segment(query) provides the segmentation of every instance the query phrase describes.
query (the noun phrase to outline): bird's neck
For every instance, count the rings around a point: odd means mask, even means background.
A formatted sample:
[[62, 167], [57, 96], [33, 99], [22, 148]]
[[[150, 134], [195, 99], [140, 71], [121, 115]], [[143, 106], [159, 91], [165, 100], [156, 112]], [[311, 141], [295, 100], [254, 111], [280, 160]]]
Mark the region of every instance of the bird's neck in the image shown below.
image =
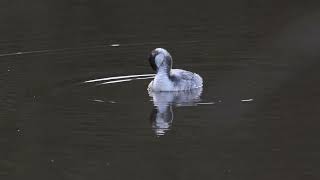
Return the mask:
[[166, 66], [163, 66], [159, 67], [159, 68], [157, 72], [156, 76], [168, 77], [169, 79], [171, 68], [172, 67]]

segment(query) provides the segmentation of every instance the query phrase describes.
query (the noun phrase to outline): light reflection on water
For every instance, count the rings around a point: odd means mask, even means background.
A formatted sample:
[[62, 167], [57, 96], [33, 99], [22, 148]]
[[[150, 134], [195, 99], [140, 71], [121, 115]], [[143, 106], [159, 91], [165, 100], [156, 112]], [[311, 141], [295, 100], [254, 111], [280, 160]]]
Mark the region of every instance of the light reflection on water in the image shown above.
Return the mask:
[[[109, 82], [102, 83], [100, 84], [115, 83], [120, 82], [133, 80], [136, 79], [142, 79], [140, 78], [144, 79], [153, 78], [155, 74], [141, 74], [137, 75], [130, 75], [118, 76], [103, 78], [96, 79], [84, 81], [84, 83], [95, 83], [103, 81], [107, 81]], [[119, 79], [123, 79], [124, 80], [119, 80]], [[112, 81], [109, 80], [114, 80]]]
[[166, 134], [165, 133], [171, 128], [174, 118], [174, 113], [173, 108], [179, 106], [179, 107], [188, 106], [196, 106], [200, 99], [203, 88], [202, 90], [202, 88], [203, 87], [188, 91], [166, 92], [155, 92], [149, 91], [149, 96], [152, 97], [152, 100], [155, 108], [152, 112], [151, 116], [152, 128], [154, 132], [157, 136], [161, 136]]

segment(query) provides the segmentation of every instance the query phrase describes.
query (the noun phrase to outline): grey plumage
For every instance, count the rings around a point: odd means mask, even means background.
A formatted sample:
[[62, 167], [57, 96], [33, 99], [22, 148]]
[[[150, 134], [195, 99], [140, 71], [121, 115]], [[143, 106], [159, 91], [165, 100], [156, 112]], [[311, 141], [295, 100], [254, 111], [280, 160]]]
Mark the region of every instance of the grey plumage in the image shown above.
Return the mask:
[[203, 85], [203, 80], [198, 74], [187, 71], [180, 69], [172, 69], [172, 57], [165, 49], [159, 48], [154, 49], [149, 56], [149, 62], [151, 66], [157, 73], [154, 80], [148, 85], [148, 90], [155, 91], [182, 91], [189, 90], [202, 87]]

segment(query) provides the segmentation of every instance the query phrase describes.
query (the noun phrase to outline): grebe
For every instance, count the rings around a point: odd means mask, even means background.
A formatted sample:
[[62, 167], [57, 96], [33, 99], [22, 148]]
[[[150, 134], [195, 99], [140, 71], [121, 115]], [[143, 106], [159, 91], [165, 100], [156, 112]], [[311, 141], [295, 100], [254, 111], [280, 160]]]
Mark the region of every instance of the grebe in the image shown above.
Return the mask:
[[172, 58], [168, 51], [162, 48], [156, 48], [150, 53], [149, 57], [149, 61], [152, 68], [156, 71], [156, 75], [153, 81], [151, 81], [148, 87], [148, 91], [184, 91], [199, 88], [203, 86], [203, 80], [198, 74], [187, 71], [180, 69], [172, 69]]

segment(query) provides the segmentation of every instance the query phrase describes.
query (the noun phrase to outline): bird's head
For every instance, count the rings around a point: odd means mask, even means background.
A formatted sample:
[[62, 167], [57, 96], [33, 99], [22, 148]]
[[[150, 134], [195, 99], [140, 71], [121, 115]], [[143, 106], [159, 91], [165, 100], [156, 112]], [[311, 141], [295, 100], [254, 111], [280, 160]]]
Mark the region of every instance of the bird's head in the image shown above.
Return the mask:
[[172, 58], [168, 51], [162, 48], [157, 48], [153, 50], [152, 50], [150, 54], [148, 59], [151, 66], [153, 70], [155, 70], [157, 73], [159, 69], [164, 68], [170, 71], [172, 67]]

